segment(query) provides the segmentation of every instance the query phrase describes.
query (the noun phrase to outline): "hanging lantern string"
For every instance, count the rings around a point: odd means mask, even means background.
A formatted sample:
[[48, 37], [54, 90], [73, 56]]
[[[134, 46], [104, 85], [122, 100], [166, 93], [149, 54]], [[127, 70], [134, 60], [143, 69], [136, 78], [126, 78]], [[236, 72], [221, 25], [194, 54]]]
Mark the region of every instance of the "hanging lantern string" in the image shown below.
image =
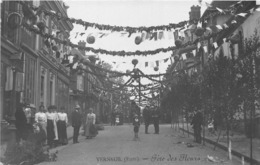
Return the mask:
[[[75, 23], [84, 26], [86, 30], [88, 27], [92, 27], [101, 30], [108, 30], [120, 32], [118, 31], [124, 31], [130, 33], [130, 34], [144, 31], [149, 32], [153, 31], [169, 30], [178, 28], [182, 28], [189, 23], [190, 24], [192, 24], [198, 22], [203, 22], [212, 17], [219, 15], [223, 15], [232, 13], [237, 7], [237, 5], [235, 4], [231, 5], [226, 9], [222, 9], [216, 8], [215, 7], [216, 11], [206, 16], [200, 18], [200, 19], [189, 21], [182, 21], [178, 23], [169, 23], [169, 25], [163, 25], [147, 27], [143, 26], [139, 27], [121, 26], [115, 26], [101, 24], [88, 22], [81, 19], [70, 18], [67, 16], [62, 15], [61, 13], [57, 13], [56, 11], [48, 10], [43, 6], [41, 6], [37, 7], [32, 4], [27, 3], [23, 1], [19, 1], [22, 5], [27, 7], [34, 11], [36, 11], [39, 16], [42, 13], [46, 14], [44, 15], [49, 15], [58, 19], [59, 20], [70, 21], [71, 23]], [[239, 1], [237, 4], [240, 4], [241, 7], [242, 5]]]

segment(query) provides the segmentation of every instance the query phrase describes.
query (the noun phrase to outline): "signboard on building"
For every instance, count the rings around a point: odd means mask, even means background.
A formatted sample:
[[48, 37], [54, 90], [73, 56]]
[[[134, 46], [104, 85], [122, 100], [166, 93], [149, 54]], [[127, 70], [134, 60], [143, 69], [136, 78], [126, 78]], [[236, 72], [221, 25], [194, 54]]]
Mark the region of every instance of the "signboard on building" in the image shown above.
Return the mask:
[[83, 76], [81, 75], [77, 75], [77, 90], [82, 91], [84, 91]]

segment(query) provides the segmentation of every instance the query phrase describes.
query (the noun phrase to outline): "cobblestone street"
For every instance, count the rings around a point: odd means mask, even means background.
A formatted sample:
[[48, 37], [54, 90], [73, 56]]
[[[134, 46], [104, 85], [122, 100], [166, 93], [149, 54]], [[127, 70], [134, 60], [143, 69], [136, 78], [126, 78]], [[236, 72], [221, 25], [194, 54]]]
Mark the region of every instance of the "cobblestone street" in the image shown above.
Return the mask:
[[[159, 165], [166, 165], [171, 164], [182, 165], [190, 165], [225, 164], [229, 165], [230, 164], [235, 165], [242, 164], [240, 160], [235, 157], [234, 156], [232, 161], [227, 161], [227, 152], [220, 149], [212, 150], [213, 146], [207, 144], [204, 146], [197, 144], [193, 142], [193, 136], [187, 137], [187, 134], [183, 135], [182, 132], [174, 131], [170, 125], [160, 125], [160, 135], [153, 134], [153, 126], [148, 127], [150, 134], [144, 134], [144, 126], [141, 124], [140, 131], [140, 141], [133, 141], [133, 136], [132, 125], [125, 125], [121, 126], [106, 126], [104, 131], [100, 131], [97, 137], [93, 139], [85, 139], [84, 136], [80, 136], [80, 143], [76, 144], [71, 143], [61, 148], [56, 148], [59, 150], [57, 162], [45, 162], [40, 164], [53, 164], [64, 165], [68, 164], [101, 165], [134, 165], [144, 165], [148, 164]], [[207, 155], [217, 157], [225, 162], [219, 163], [214, 163], [207, 160]], [[191, 144], [195, 147], [187, 147], [187, 143]]]

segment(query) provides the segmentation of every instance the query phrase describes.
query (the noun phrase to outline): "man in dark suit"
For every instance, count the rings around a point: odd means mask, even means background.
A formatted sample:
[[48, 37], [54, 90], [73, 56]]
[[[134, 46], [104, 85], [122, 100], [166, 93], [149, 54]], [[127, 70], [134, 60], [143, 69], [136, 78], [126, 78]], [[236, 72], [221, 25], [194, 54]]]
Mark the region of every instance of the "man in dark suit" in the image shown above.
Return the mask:
[[155, 133], [153, 134], [159, 134], [159, 123], [160, 113], [158, 107], [154, 107], [152, 114], [152, 117], [154, 125]]
[[79, 111], [80, 110], [80, 106], [78, 104], [75, 108], [75, 109], [72, 113], [72, 127], [74, 128], [73, 139], [73, 143], [79, 143], [78, 140], [79, 132], [81, 124], [81, 115]]
[[145, 126], [145, 134], [150, 134], [148, 132], [148, 128], [150, 124], [151, 116], [150, 110], [148, 106], [146, 106], [143, 111], [143, 115]]
[[195, 114], [192, 120], [191, 125], [193, 125], [194, 133], [195, 140], [197, 143], [201, 143], [201, 131], [203, 123], [203, 116], [201, 112], [197, 110], [195, 110]]

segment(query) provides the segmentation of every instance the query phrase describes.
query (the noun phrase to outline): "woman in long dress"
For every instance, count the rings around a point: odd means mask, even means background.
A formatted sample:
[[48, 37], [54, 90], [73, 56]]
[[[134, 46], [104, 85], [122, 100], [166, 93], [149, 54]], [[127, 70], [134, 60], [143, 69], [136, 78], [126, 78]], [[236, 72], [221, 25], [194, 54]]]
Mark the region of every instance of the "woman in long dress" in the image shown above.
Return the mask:
[[91, 128], [95, 127], [96, 117], [96, 116], [93, 112], [93, 108], [90, 108], [90, 113], [88, 113], [86, 118], [85, 133], [86, 139], [91, 139], [91, 138], [96, 136], [96, 131], [92, 131], [94, 130]]
[[55, 113], [54, 115], [53, 110], [53, 106], [49, 106], [48, 108], [48, 112], [46, 113], [47, 119], [47, 142], [50, 147], [54, 147], [55, 132], [54, 129]]
[[67, 136], [67, 130], [68, 118], [66, 112], [65, 114], [65, 109], [66, 108], [62, 107], [60, 108], [60, 112], [58, 112], [58, 119], [57, 126], [58, 130], [59, 144], [60, 142], [63, 146], [64, 145], [68, 143]]

